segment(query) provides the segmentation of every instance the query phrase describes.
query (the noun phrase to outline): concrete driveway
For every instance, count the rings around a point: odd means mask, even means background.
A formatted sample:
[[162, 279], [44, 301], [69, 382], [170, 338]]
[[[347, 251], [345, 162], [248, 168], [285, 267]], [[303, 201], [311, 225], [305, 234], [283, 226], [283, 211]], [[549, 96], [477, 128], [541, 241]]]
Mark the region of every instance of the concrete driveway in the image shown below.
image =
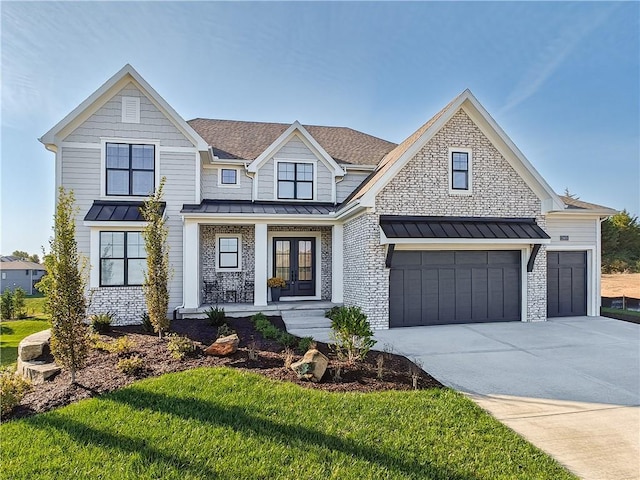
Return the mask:
[[640, 325], [601, 317], [574, 317], [535, 323], [497, 323], [403, 328], [376, 332], [377, 350], [389, 349], [422, 363], [423, 368], [443, 383], [467, 394], [483, 408], [584, 479], [640, 479]]

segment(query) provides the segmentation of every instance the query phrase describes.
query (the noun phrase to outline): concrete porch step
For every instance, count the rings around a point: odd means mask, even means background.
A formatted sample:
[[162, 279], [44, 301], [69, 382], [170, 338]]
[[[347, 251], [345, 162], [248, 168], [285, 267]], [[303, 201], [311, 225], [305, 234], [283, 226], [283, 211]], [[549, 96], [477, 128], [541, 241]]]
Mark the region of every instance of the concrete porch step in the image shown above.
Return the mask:
[[292, 329], [317, 328], [331, 328], [331, 320], [327, 318], [321, 317], [301, 317], [285, 318], [286, 316], [283, 311], [282, 317], [285, 324], [288, 330]]
[[319, 342], [328, 343], [332, 343], [331, 336], [332, 329], [328, 328], [296, 328], [288, 330], [290, 334], [300, 337], [310, 337]]
[[311, 318], [309, 317], [318, 318], [324, 318], [327, 309], [319, 309], [301, 309], [281, 310], [283, 316], [285, 315], [289, 318], [293, 319], [300, 318]]

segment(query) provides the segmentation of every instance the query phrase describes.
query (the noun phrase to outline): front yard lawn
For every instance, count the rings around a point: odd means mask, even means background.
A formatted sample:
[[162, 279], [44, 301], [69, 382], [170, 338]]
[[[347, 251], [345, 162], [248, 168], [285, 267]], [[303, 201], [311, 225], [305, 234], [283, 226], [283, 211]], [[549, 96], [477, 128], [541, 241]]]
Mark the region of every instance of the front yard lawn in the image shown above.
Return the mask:
[[48, 320], [43, 318], [39, 319], [16, 320], [0, 322], [0, 366], [5, 366], [16, 362], [18, 345], [22, 339], [29, 335], [49, 328]]
[[4, 423], [0, 428], [3, 478], [75, 478], [252, 479], [385, 479], [389, 478], [476, 479], [562, 479], [575, 478], [552, 459], [491, 417], [465, 397], [449, 389], [368, 393], [335, 393], [309, 389], [234, 369], [220, 367], [197, 369], [140, 381], [126, 388], [46, 413]]

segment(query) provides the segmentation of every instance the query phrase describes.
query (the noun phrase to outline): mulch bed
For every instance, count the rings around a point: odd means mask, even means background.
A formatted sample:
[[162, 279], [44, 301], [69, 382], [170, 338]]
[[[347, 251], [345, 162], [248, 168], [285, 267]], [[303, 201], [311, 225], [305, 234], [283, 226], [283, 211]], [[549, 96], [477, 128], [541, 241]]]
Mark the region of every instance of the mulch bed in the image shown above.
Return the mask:
[[[406, 357], [385, 352], [371, 351], [365, 361], [350, 365], [337, 360], [327, 344], [318, 343], [316, 347], [330, 359], [329, 366], [321, 382], [315, 383], [299, 379], [294, 372], [284, 367], [285, 358], [283, 347], [275, 341], [264, 339], [255, 329], [249, 318], [227, 318], [227, 324], [239, 335], [240, 344], [237, 352], [230, 356], [221, 358], [204, 355], [203, 350], [217, 339], [217, 328], [209, 325], [206, 320], [190, 319], [174, 321], [171, 326], [173, 332], [186, 336], [195, 342], [199, 348], [196, 355], [180, 360], [172, 359], [167, 349], [167, 339], [146, 332], [139, 326], [113, 327], [112, 331], [100, 338], [106, 342], [126, 334], [136, 345], [131, 353], [144, 358], [145, 369], [143, 373], [135, 377], [123, 374], [117, 369], [117, 363], [124, 356], [92, 349], [87, 362], [87, 366], [76, 374], [76, 384], [71, 385], [69, 373], [64, 371], [53, 379], [35, 387], [12, 412], [7, 418], [19, 418], [46, 411], [121, 388], [141, 378], [149, 377], [201, 367], [226, 366], [254, 372], [276, 380], [293, 382], [304, 387], [337, 392], [366, 392], [413, 389], [413, 379], [410, 372], [417, 369]], [[418, 389], [442, 387], [440, 383], [422, 370], [418, 369]], [[248, 346], [253, 340], [257, 346], [258, 360], [249, 360]], [[377, 359], [380, 355], [384, 356], [382, 379], [378, 379]], [[279, 328], [284, 329], [284, 325], [280, 317], [269, 317], [270, 321]], [[340, 367], [340, 380], [334, 379], [336, 367]], [[294, 362], [302, 357], [302, 352], [296, 352]]]

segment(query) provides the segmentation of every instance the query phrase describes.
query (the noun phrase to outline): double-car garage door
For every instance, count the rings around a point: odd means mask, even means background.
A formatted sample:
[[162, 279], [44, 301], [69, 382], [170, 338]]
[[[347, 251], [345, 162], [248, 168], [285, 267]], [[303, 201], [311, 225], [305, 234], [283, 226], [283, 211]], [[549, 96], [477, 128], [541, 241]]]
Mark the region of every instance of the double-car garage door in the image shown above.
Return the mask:
[[[390, 272], [390, 327], [508, 321], [517, 321], [521, 319], [521, 251], [397, 251], [393, 253]], [[587, 256], [585, 251], [547, 251], [547, 315], [551, 317], [586, 315], [587, 293], [586, 289]]]
[[521, 320], [521, 251], [511, 251], [397, 251], [393, 254], [390, 273], [390, 327], [462, 323], [509, 321]]

